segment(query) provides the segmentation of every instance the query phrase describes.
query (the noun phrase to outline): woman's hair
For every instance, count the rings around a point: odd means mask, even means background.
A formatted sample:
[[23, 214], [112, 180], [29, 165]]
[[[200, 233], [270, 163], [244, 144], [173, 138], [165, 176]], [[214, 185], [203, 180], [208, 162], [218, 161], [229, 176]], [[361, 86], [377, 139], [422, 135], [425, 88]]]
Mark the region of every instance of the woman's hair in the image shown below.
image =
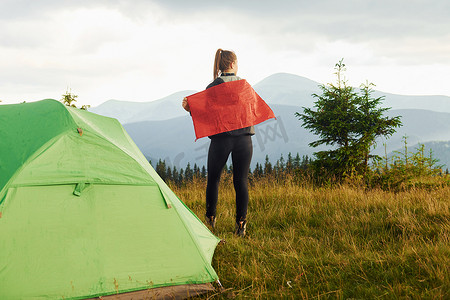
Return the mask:
[[215, 79], [218, 77], [220, 72], [223, 72], [229, 68], [231, 64], [237, 60], [237, 56], [236, 55], [233, 51], [223, 50], [219, 48], [216, 52], [213, 71], [213, 78]]

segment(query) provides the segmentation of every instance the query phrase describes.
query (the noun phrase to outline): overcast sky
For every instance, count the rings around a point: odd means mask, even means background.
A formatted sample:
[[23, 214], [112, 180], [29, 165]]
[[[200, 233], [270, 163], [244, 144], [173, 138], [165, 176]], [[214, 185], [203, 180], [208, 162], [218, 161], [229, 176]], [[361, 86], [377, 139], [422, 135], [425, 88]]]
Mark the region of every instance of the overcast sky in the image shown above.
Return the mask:
[[59, 99], [68, 87], [78, 97], [78, 103], [95, 106], [110, 99], [133, 101], [152, 101], [181, 90], [202, 90], [212, 79], [212, 69], [214, 54], [217, 48], [234, 50], [238, 56], [240, 76], [254, 84], [274, 73], [285, 72], [307, 77], [320, 83], [334, 82], [333, 71], [334, 64], [343, 57], [347, 67], [346, 77], [351, 85], [358, 86], [367, 80], [376, 84], [376, 90], [402, 94], [437, 94], [450, 96], [450, 1], [442, 0], [306, 1], [225, 0], [221, 1], [119, 0], [0, 0], [0, 100], [7, 104], [51, 98]]

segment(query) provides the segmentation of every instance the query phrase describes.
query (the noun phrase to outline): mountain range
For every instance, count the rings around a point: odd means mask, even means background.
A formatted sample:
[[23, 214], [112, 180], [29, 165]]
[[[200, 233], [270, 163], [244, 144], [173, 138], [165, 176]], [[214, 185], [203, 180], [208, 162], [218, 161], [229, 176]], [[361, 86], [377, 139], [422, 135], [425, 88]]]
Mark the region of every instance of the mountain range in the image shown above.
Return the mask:
[[[160, 159], [166, 160], [167, 164], [181, 168], [189, 164], [205, 165], [209, 141], [206, 137], [196, 142], [191, 117], [181, 106], [181, 100], [186, 96], [197, 92], [192, 90], [178, 92], [161, 99], [149, 102], [135, 102], [111, 100], [89, 110], [101, 115], [117, 118], [147, 158], [154, 163]], [[302, 122], [295, 116], [295, 112], [303, 113], [303, 107], [312, 107], [315, 100], [312, 94], [321, 94], [319, 83], [297, 75], [281, 73], [269, 76], [253, 86], [257, 93], [269, 104], [277, 118], [255, 126], [256, 133], [253, 139], [254, 150], [252, 166], [258, 162], [263, 163], [267, 154], [272, 162], [278, 159], [282, 154], [286, 158], [288, 153], [312, 156], [313, 152], [326, 149], [325, 147], [312, 148], [307, 145], [318, 138], [301, 126]], [[426, 147], [439, 147], [440, 163], [450, 167], [450, 96], [417, 96], [397, 95], [375, 91], [373, 97], [385, 96], [382, 107], [390, 107], [387, 116], [400, 116], [403, 124], [389, 140], [380, 139], [372, 153], [381, 155], [403, 148], [402, 136], [407, 136], [408, 147], [413, 150], [418, 143], [424, 143]]]

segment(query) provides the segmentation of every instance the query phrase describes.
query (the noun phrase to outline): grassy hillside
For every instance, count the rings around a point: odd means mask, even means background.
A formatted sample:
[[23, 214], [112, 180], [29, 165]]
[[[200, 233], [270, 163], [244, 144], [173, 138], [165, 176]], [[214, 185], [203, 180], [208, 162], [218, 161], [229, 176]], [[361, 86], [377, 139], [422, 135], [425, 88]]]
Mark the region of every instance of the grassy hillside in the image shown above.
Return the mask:
[[[268, 178], [251, 183], [250, 194], [248, 237], [240, 238], [234, 236], [234, 194], [230, 176], [225, 174], [220, 188], [216, 235], [226, 240], [225, 244], [218, 246], [213, 259], [213, 265], [225, 289], [225, 293], [210, 295], [204, 298], [220, 299], [229, 297], [259, 299], [275, 298], [294, 299], [352, 298], [363, 299], [383, 298], [446, 299], [450, 297], [450, 186], [425, 190], [417, 189], [395, 193], [379, 190], [368, 190], [346, 186], [315, 188], [304, 182], [296, 182], [290, 177], [282, 182]], [[196, 181], [184, 187], [171, 186], [176, 193], [202, 220], [204, 215], [205, 182]]]

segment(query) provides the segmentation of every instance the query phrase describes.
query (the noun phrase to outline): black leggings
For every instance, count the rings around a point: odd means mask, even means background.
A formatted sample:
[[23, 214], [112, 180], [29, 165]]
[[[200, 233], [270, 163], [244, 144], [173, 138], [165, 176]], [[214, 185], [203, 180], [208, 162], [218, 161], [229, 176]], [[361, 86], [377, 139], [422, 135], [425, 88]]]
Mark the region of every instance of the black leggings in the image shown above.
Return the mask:
[[208, 174], [207, 178], [206, 199], [206, 216], [216, 216], [216, 209], [218, 198], [218, 191], [220, 178], [222, 170], [225, 165], [230, 152], [232, 156], [233, 174], [233, 182], [236, 195], [236, 222], [246, 219], [249, 198], [248, 193], [248, 176], [253, 150], [251, 135], [242, 135], [240, 136], [228, 136], [212, 137], [208, 155], [207, 170]]

